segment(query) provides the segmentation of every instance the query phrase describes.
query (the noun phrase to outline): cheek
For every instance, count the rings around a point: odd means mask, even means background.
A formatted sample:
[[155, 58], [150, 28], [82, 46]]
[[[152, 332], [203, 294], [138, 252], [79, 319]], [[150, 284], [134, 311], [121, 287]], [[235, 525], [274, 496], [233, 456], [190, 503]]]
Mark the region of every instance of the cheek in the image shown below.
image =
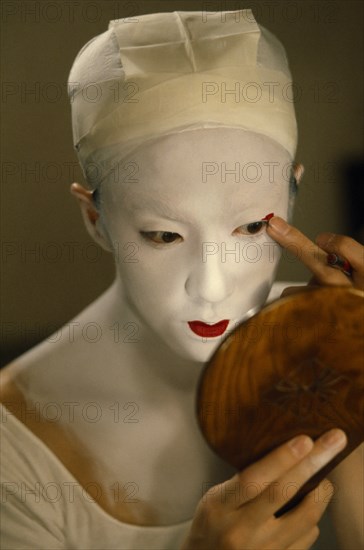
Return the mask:
[[186, 268], [186, 261], [182, 261], [178, 256], [166, 255], [156, 250], [146, 250], [140, 244], [137, 248], [133, 248], [133, 256], [124, 257], [124, 261], [117, 261], [117, 268], [126, 293], [133, 298], [133, 301], [140, 304], [168, 302], [172, 301], [183, 293], [185, 272]]
[[[277, 266], [281, 256], [281, 247], [265, 233], [253, 239], [243, 239], [230, 244], [231, 249], [235, 243], [236, 248], [235, 263], [238, 263], [237, 269], [250, 274], [251, 275], [258, 272], [269, 277], [270, 274]], [[228, 261], [228, 256], [226, 253], [226, 258], [222, 257], [223, 262]]]

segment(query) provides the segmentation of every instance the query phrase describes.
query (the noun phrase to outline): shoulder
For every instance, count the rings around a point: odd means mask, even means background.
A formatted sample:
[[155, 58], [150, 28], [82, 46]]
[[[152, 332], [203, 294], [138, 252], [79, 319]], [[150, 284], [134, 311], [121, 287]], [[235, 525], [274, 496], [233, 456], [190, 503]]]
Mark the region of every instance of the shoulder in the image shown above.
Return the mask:
[[10, 410], [0, 404], [1, 458], [0, 465], [1, 493], [1, 516], [2, 520], [1, 539], [0, 547], [9, 549], [22, 548], [63, 548], [63, 535], [64, 529], [62, 512], [58, 503], [50, 502], [44, 490], [45, 484], [55, 479], [55, 472], [50, 469], [41, 449], [32, 438], [30, 433], [23, 424], [14, 418]]

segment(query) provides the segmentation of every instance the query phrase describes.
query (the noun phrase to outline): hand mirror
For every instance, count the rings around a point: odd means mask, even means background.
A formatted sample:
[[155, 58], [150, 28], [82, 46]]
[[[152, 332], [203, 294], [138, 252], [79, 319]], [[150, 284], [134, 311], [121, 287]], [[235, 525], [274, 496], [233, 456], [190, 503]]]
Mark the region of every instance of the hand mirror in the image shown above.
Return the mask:
[[354, 450], [364, 439], [364, 292], [348, 287], [322, 287], [310, 289], [306, 287], [304, 291], [277, 300], [242, 322], [227, 336], [215, 352], [201, 375], [197, 395], [197, 417], [200, 428], [207, 442], [218, 455], [240, 471], [280, 445], [299, 434], [306, 434], [315, 439], [331, 428], [342, 428], [346, 433], [349, 443], [332, 461], [311, 478], [287, 504], [277, 512], [277, 517], [294, 506], [326, 476], [328, 472]]

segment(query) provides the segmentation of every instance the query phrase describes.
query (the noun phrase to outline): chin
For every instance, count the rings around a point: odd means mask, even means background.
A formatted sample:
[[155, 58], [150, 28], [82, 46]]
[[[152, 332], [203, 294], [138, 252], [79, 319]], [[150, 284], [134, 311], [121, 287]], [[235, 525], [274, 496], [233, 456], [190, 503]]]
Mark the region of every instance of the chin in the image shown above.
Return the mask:
[[192, 362], [201, 363], [207, 363], [210, 359], [215, 351], [219, 346], [224, 339], [224, 335], [213, 339], [197, 340], [191, 340], [186, 346], [185, 342], [175, 346], [171, 348], [173, 352], [181, 358]]

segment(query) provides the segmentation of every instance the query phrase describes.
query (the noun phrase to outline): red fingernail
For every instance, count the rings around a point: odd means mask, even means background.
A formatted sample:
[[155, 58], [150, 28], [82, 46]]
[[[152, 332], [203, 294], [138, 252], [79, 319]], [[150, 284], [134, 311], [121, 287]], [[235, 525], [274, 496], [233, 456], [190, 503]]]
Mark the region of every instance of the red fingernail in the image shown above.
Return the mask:
[[260, 220], [263, 221], [269, 222], [269, 221], [273, 216], [274, 218], [274, 213], [270, 213], [268, 214], [263, 218]]
[[327, 256], [327, 264], [331, 266], [335, 266], [339, 267], [342, 271], [342, 272], [348, 276], [352, 276], [352, 267], [348, 260], [341, 258], [337, 255], [333, 253], [329, 253]]
[[331, 253], [327, 255], [327, 263], [331, 265], [335, 265], [338, 261], [338, 256], [335, 254]]

